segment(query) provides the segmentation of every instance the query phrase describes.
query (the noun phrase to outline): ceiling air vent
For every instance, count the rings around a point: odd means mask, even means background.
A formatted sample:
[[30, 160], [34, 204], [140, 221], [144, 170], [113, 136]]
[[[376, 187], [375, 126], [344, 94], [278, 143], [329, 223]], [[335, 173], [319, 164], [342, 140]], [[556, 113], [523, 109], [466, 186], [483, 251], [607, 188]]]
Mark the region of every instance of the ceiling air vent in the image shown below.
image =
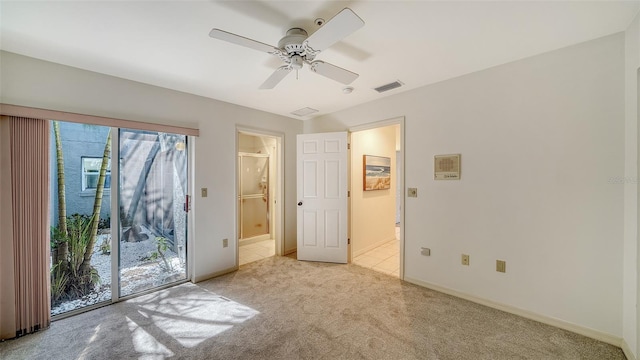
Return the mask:
[[402, 82], [398, 81], [394, 81], [394, 82], [380, 86], [373, 89], [375, 90], [379, 93], [385, 92], [390, 90], [398, 88], [404, 85]]
[[318, 110], [312, 108], [306, 107], [301, 109], [300, 109], [293, 112], [291, 114], [302, 117], [305, 116], [318, 112]]

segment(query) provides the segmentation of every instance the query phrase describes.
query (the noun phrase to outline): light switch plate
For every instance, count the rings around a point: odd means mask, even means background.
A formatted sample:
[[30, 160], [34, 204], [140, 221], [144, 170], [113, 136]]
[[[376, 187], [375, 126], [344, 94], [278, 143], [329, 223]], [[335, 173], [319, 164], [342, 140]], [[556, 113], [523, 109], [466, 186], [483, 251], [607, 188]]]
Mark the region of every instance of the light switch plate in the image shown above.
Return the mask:
[[207, 197], [208, 195], [208, 189], [206, 188], [201, 188], [201, 196], [203, 197]]
[[506, 261], [502, 260], [496, 260], [496, 271], [499, 272], [505, 273], [506, 271]]
[[408, 188], [407, 193], [408, 193], [408, 197], [417, 197], [417, 188]]

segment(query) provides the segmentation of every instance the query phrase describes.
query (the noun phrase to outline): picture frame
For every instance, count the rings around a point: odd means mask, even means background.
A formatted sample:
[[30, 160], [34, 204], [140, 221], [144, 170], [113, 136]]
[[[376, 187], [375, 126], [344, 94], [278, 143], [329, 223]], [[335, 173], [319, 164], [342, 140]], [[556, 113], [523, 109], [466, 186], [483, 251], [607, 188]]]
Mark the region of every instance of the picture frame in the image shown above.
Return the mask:
[[370, 155], [363, 155], [363, 191], [383, 190], [387, 190], [391, 188], [391, 157], [386, 157]]

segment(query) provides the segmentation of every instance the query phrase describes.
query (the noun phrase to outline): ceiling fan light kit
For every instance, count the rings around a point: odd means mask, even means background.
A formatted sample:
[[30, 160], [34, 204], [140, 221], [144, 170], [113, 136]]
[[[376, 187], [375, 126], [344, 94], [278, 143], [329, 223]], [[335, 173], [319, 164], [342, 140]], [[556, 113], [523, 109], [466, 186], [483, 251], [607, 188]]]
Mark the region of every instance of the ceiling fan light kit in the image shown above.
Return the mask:
[[210, 37], [236, 44], [278, 56], [285, 64], [277, 69], [259, 88], [264, 89], [272, 89], [293, 70], [300, 70], [306, 63], [311, 71], [343, 84], [348, 85], [358, 78], [358, 74], [331, 64], [315, 59], [320, 52], [364, 26], [364, 21], [360, 18], [349, 8], [345, 8], [331, 19], [325, 23], [323, 19], [318, 18], [314, 21], [320, 28], [309, 37], [307, 31], [301, 28], [291, 28], [279, 42], [277, 47], [266, 44], [215, 28], [209, 33]]

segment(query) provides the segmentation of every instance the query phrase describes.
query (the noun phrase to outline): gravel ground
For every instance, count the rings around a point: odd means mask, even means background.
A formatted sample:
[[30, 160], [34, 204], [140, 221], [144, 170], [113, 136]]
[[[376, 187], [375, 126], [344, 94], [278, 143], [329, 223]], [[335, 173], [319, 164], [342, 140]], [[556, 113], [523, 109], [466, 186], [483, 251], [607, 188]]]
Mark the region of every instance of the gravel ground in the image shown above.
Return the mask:
[[[165, 257], [171, 269], [167, 269], [161, 258], [155, 260], [151, 259], [151, 254], [157, 251], [157, 245], [154, 234], [142, 226], [142, 233], [148, 234], [148, 239], [138, 242], [120, 242], [121, 264], [121, 297], [185, 278], [185, 269], [184, 262], [177, 254], [170, 250], [165, 251]], [[80, 299], [64, 302], [53, 308], [50, 314], [55, 315], [90, 305], [111, 300], [111, 255], [102, 253], [100, 246], [105, 239], [111, 239], [111, 234], [104, 234], [98, 236], [90, 264], [99, 272], [101, 282], [96, 291]]]

